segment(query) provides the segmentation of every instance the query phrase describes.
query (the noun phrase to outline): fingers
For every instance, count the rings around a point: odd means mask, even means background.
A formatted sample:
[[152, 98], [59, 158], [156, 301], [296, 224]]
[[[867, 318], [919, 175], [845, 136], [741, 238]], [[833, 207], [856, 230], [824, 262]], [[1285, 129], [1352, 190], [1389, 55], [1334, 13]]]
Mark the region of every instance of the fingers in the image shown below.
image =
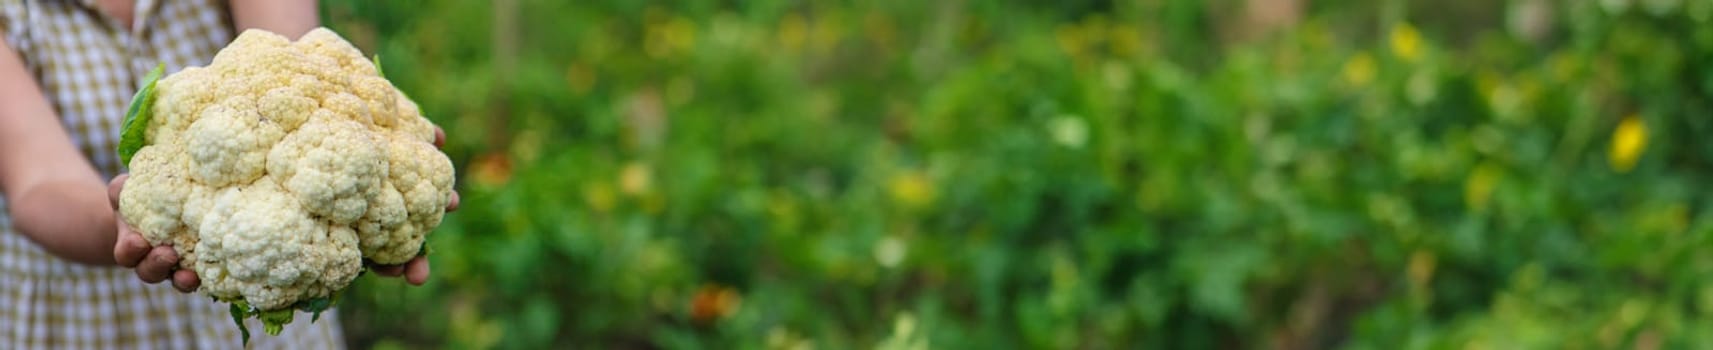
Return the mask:
[[[132, 228], [120, 217], [115, 215], [115, 223], [117, 230], [117, 238], [114, 248], [114, 256], [117, 263], [122, 266], [130, 268], [137, 267], [143, 258], [147, 256], [150, 249], [148, 242]], [[120, 174], [110, 181], [108, 192], [108, 198], [112, 207], [117, 209], [119, 194], [125, 182], [128, 178], [128, 174]]]
[[421, 286], [426, 282], [430, 272], [429, 260], [424, 256], [419, 256], [406, 263], [405, 268], [405, 278], [408, 284]]
[[151, 248], [147, 241], [133, 230], [121, 220], [117, 223], [119, 234], [114, 249], [114, 256], [117, 263], [123, 267], [132, 268], [138, 267], [139, 263], [146, 257], [151, 250]]
[[[445, 142], [446, 136], [444, 131], [441, 127], [437, 126], [435, 128], [435, 138], [433, 143], [437, 147], [443, 147]], [[446, 212], [456, 211], [460, 202], [460, 198], [458, 193], [455, 190], [451, 195], [450, 199], [446, 208]]]
[[136, 273], [140, 279], [148, 283], [158, 283], [165, 280], [170, 277], [179, 260], [178, 254], [169, 246], [158, 246], [150, 250], [148, 255], [135, 269]]
[[390, 277], [397, 277], [403, 274], [405, 267], [404, 265], [380, 265], [372, 268], [371, 270], [383, 276]]
[[181, 292], [188, 293], [196, 291], [200, 284], [200, 280], [194, 271], [181, 269], [173, 272], [171, 277], [173, 286]]
[[[147, 283], [157, 283], [170, 278], [174, 287], [183, 292], [191, 292], [200, 286], [200, 281], [193, 271], [175, 269], [180, 259], [175, 250], [169, 246], [151, 247], [148, 242], [121, 218], [116, 217], [117, 235], [114, 250], [114, 256], [117, 263], [122, 266], [132, 268], [140, 279]], [[119, 194], [128, 175], [123, 174], [114, 178], [109, 184], [108, 195], [110, 204], [117, 210]]]
[[[437, 147], [443, 147], [446, 139], [446, 135], [442, 127], [435, 126], [435, 137], [433, 143]], [[460, 200], [458, 193], [454, 191], [451, 196], [448, 204], [446, 208], [447, 212], [455, 211], [458, 207]], [[397, 275], [388, 275], [392, 277]]]
[[383, 276], [390, 277], [398, 277], [403, 276], [407, 283], [419, 286], [425, 283], [430, 273], [430, 268], [428, 259], [424, 256], [418, 256], [403, 264], [397, 265], [383, 265], [371, 267], [371, 271]]
[[108, 197], [111, 207], [117, 209], [121, 190], [125, 182], [128, 178], [128, 174], [120, 174], [111, 180], [108, 189]]

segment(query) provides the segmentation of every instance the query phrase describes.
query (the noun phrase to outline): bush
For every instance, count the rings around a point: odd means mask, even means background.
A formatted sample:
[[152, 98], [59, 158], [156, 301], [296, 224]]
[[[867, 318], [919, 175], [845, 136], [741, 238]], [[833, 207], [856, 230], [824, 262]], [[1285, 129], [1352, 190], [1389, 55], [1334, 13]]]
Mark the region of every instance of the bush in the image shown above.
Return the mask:
[[[945, 348], [1283, 347], [1422, 348], [1698, 347], [1713, 342], [1699, 330], [1713, 325], [1712, 209], [1703, 206], [1713, 163], [1708, 98], [1713, 87], [1713, 1], [1566, 2], [1525, 13], [1535, 1], [1310, 6], [1300, 23], [1250, 41], [1226, 36], [1234, 1], [1147, 2], [680, 1], [651, 5], [621, 1], [449, 1], [324, 3], [328, 23], [381, 57], [388, 74], [450, 133], [448, 151], [458, 164], [463, 205], [430, 240], [436, 276], [426, 288], [364, 278], [341, 311], [355, 346], [771, 348], [822, 347]], [[1526, 14], [1551, 19], [1538, 28], [1517, 28]]]

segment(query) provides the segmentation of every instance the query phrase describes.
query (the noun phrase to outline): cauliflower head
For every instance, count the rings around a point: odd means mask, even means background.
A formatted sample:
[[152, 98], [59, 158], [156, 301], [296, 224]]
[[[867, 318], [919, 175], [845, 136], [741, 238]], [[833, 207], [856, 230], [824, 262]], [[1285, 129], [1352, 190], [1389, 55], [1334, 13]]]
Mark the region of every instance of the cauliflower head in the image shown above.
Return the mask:
[[401, 264], [421, 254], [425, 236], [441, 222], [452, 191], [454, 166], [433, 144], [435, 127], [422, 116], [417, 106], [380, 74], [379, 68], [335, 32], [319, 27], [294, 42], [268, 31], [245, 30], [205, 67], [191, 67], [149, 84], [138, 94], [127, 117], [119, 151], [131, 174], [119, 199], [122, 217], [152, 244], [173, 246], [181, 255], [180, 267], [193, 270], [202, 278], [201, 291], [253, 313], [300, 308], [326, 300], [357, 277], [367, 261], [378, 264]]

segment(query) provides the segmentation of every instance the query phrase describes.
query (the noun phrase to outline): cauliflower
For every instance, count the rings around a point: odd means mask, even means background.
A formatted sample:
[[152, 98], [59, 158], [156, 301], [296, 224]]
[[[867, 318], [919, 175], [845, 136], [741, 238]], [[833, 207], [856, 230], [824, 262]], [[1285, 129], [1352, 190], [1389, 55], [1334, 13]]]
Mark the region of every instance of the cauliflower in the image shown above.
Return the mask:
[[173, 246], [181, 255], [180, 267], [196, 272], [202, 278], [201, 291], [221, 301], [231, 302], [234, 317], [260, 316], [275, 335], [296, 309], [318, 312], [329, 307], [339, 292], [364, 270], [365, 262], [399, 265], [423, 253], [425, 235], [440, 223], [451, 195], [454, 169], [449, 159], [432, 145], [435, 127], [421, 115], [416, 105], [380, 75], [379, 68], [333, 31], [318, 27], [295, 42], [261, 30], [247, 30], [217, 54], [208, 67], [191, 67], [154, 82], [158, 68], [134, 100], [123, 127], [119, 153], [132, 174], [119, 198], [122, 217], [152, 244]]

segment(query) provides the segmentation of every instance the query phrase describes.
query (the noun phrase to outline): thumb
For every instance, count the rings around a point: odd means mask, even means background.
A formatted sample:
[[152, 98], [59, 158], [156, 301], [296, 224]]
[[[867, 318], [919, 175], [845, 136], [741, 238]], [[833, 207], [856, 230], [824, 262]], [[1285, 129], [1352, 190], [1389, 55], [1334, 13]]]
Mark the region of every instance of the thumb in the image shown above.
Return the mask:
[[125, 182], [128, 178], [129, 174], [120, 174], [112, 179], [109, 184], [109, 187], [107, 193], [111, 208], [117, 209], [119, 205], [119, 197]]

